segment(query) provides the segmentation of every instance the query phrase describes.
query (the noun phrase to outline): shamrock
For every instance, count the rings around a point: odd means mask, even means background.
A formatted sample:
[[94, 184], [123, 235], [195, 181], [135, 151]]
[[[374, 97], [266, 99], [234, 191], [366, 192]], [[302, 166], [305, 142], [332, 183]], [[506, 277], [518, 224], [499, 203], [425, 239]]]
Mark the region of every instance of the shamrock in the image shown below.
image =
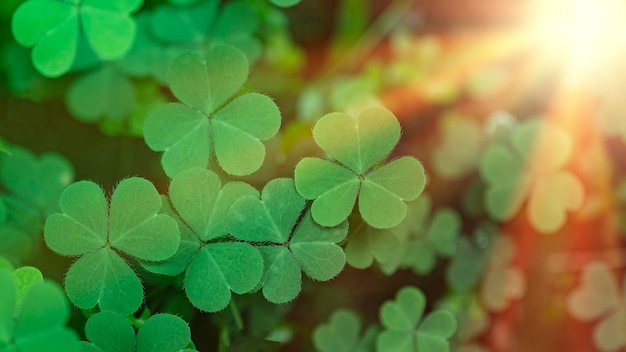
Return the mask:
[[461, 220], [459, 216], [454, 210], [447, 208], [441, 208], [431, 214], [431, 197], [424, 193], [420, 198], [408, 204], [408, 214], [401, 224], [392, 229], [398, 238], [400, 252], [390, 261], [382, 265], [382, 270], [389, 274], [395, 271], [398, 267], [405, 268], [410, 268], [419, 275], [425, 275], [432, 271], [436, 263], [436, 256], [450, 257], [456, 252], [456, 240], [460, 232]]
[[446, 270], [446, 282], [451, 289], [457, 292], [467, 292], [473, 289], [479, 280], [486, 262], [486, 251], [478, 247], [471, 241], [465, 237], [458, 237], [456, 245], [456, 252]]
[[375, 259], [379, 263], [384, 265], [396, 259], [402, 252], [401, 244], [394, 232], [389, 229], [377, 229], [367, 225], [363, 224], [352, 233], [352, 234], [345, 248], [346, 259], [348, 264], [354, 268], [363, 269], [370, 267]]
[[253, 187], [242, 182], [229, 182], [223, 186], [215, 173], [206, 169], [192, 168], [182, 172], [173, 178], [169, 188], [169, 193], [172, 209], [166, 212], [177, 213], [182, 235], [181, 246], [173, 257], [161, 263], [144, 263], [144, 267], [152, 272], [175, 276], [185, 271], [184, 289], [187, 296], [194, 306], [204, 311], [215, 312], [225, 308], [231, 300], [231, 291], [240, 294], [248, 293], [256, 287], [263, 274], [263, 260], [258, 250], [248, 243], [233, 241], [226, 241], [228, 233], [225, 226], [225, 217], [227, 211], [235, 201], [244, 196], [256, 197], [258, 193]]
[[500, 234], [491, 245], [490, 255], [487, 261], [484, 271], [480, 291], [480, 296], [484, 305], [491, 311], [501, 311], [505, 309], [510, 299], [519, 299], [524, 294], [526, 283], [523, 273], [519, 268], [514, 267], [511, 263], [515, 254], [515, 244], [511, 238], [504, 235]]
[[4, 255], [14, 263], [19, 263], [24, 259], [33, 255], [39, 246], [41, 231], [40, 226], [48, 215], [58, 210], [58, 200], [62, 191], [73, 180], [73, 169], [70, 163], [62, 156], [52, 153], [45, 153], [38, 157], [24, 149], [16, 146], [12, 146], [7, 149], [7, 154], [0, 154], [0, 181], [9, 192], [0, 197], [0, 250], [0, 254]]
[[66, 95], [66, 103], [73, 116], [82, 121], [89, 122], [93, 122], [103, 117], [112, 120], [120, 120], [130, 113], [133, 108], [135, 97], [135, 91], [132, 83], [127, 77], [117, 70], [112, 67], [104, 67], [84, 75], [75, 80], [68, 89]]
[[439, 175], [445, 179], [455, 179], [466, 175], [474, 170], [478, 165], [483, 143], [483, 137], [480, 125], [473, 120], [470, 116], [466, 116], [451, 112], [444, 115], [439, 121], [439, 128], [443, 139], [441, 145], [434, 149], [432, 157], [433, 159], [433, 166]]
[[56, 352], [80, 352], [78, 336], [75, 332], [64, 325], [69, 321], [70, 308], [61, 288], [54, 282], [43, 280], [40, 272], [33, 268], [24, 267], [17, 269], [12, 273], [9, 269], [5, 268], [0, 269], [0, 350], [4, 351], [27, 352], [45, 351]]
[[501, 142], [490, 145], [480, 163], [480, 174], [487, 184], [485, 203], [488, 214], [498, 220], [510, 220], [520, 209], [525, 199], [529, 197], [528, 212], [531, 225], [540, 233], [553, 233], [565, 224], [566, 212], [580, 208], [583, 202], [583, 186], [575, 175], [563, 169], [572, 154], [572, 140], [567, 132], [554, 124], [540, 120], [534, 119], [522, 123], [512, 134], [510, 147]]
[[389, 228], [398, 224], [404, 219], [407, 210], [404, 202], [416, 199], [422, 191], [425, 185], [424, 169], [419, 161], [411, 157], [402, 157], [380, 167], [376, 167], [392, 150], [400, 138], [400, 125], [392, 113], [380, 107], [371, 107], [363, 111], [356, 117], [342, 113], [331, 113], [324, 116], [317, 122], [313, 130], [313, 136], [317, 144], [335, 159], [335, 162], [314, 158], [305, 158], [298, 163], [295, 170], [295, 182], [298, 193], [307, 199], [313, 200], [311, 211], [314, 220], [324, 226], [335, 226], [344, 221], [351, 212], [358, 197], [359, 211], [364, 220], [370, 225], [376, 228]]
[[127, 318], [113, 312], [99, 312], [89, 318], [85, 326], [85, 335], [91, 343], [83, 342], [83, 352], [186, 352], [190, 352], [195, 350], [185, 348], [191, 343], [191, 332], [186, 322], [179, 317], [169, 314], [157, 314], [150, 317], [143, 323], [136, 333]]
[[259, 169], [265, 157], [265, 149], [261, 141], [269, 139], [276, 134], [280, 126], [281, 119], [279, 110], [270, 97], [256, 93], [248, 93], [232, 98], [245, 82], [248, 72], [248, 65], [245, 56], [235, 48], [227, 46], [217, 46], [208, 52], [206, 61], [196, 53], [183, 54], [174, 61], [169, 72], [170, 87], [173, 93], [183, 103], [170, 103], [156, 108], [144, 123], [144, 139], [152, 150], [163, 151], [162, 164], [167, 175], [173, 177], [182, 170], [193, 167], [207, 168], [214, 153], [221, 168], [229, 174], [240, 175], [248, 175]]
[[47, 244], [53, 251], [66, 256], [81, 256], [67, 271], [65, 282], [65, 289], [71, 301], [80, 308], [89, 309], [98, 304], [103, 311], [112, 311], [124, 314], [131, 314], [139, 308], [143, 299], [142, 285], [137, 276], [122, 257], [122, 253], [147, 261], [158, 261], [167, 259], [175, 253], [179, 245], [180, 239], [177, 224], [170, 216], [157, 213], [161, 206], [161, 199], [157, 191], [149, 181], [136, 177], [120, 181], [108, 202], [101, 188], [93, 182], [81, 181], [73, 184], [66, 188], [61, 195], [59, 203], [62, 213], [52, 214], [45, 223], [44, 236]]
[[378, 336], [376, 344], [377, 351], [382, 352], [395, 351], [399, 352], [426, 351], [430, 352], [449, 351], [449, 344], [448, 340], [454, 333], [456, 329], [456, 321], [453, 315], [446, 310], [437, 310], [429, 314], [422, 320], [426, 303], [425, 295], [418, 289], [408, 286], [399, 290], [394, 301], [387, 301], [381, 306], [379, 314], [384, 329]]
[[76, 56], [80, 34], [79, 26], [85, 36], [90, 46], [102, 60], [114, 60], [123, 57], [131, 48], [134, 38], [136, 25], [130, 14], [141, 8], [143, 0], [68, 0], [64, 1], [46, 0], [27, 0], [14, 13], [12, 21], [12, 32], [17, 42], [21, 45], [27, 47], [33, 46], [32, 59], [35, 68], [44, 75], [50, 77], [57, 77], [65, 73], [71, 68]]
[[236, 201], [229, 210], [226, 223], [228, 230], [235, 238], [257, 244], [265, 263], [262, 283], [264, 296], [273, 303], [283, 303], [293, 300], [301, 291], [301, 271], [305, 272], [312, 279], [322, 281], [330, 280], [342, 270], [345, 264], [345, 253], [336, 243], [344, 238], [348, 230], [347, 221], [335, 227], [323, 227], [314, 222], [309, 212], [303, 212], [307, 201], [296, 192], [293, 180], [282, 178], [270, 181], [264, 188], [260, 199], [252, 196], [244, 197]]
[[312, 339], [316, 350], [320, 352], [360, 352], [373, 351], [375, 348], [375, 341], [379, 329], [374, 326], [368, 328], [361, 337], [361, 322], [358, 316], [350, 310], [341, 309], [334, 312], [327, 323], [318, 325], [313, 332]]
[[593, 342], [600, 351], [618, 351], [626, 347], [626, 337], [624, 333], [626, 326], [626, 275], [624, 278], [621, 292], [611, 270], [605, 262], [595, 261], [586, 265], [582, 274], [582, 285], [572, 292], [567, 301], [567, 307], [569, 311], [577, 320], [590, 321], [600, 318], [593, 331]]

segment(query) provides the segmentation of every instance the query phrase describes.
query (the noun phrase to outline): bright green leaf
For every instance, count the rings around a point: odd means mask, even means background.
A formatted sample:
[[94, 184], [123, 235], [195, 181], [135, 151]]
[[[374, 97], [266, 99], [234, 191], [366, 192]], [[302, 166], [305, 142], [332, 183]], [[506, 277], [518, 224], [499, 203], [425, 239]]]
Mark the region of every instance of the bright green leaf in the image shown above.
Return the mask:
[[301, 268], [291, 252], [286, 248], [282, 246], [263, 246], [258, 248], [263, 256], [264, 263], [263, 286], [263, 294], [266, 299], [273, 303], [280, 304], [290, 302], [301, 292], [302, 280]]
[[400, 126], [394, 115], [389, 111], [379, 107], [372, 107], [363, 111], [356, 117], [343, 113], [334, 113], [328, 114], [319, 119], [313, 130], [313, 136], [317, 144], [337, 160], [358, 174], [363, 174], [367, 171], [376, 163], [384, 159], [392, 150], [400, 138]]
[[67, 273], [65, 281], [65, 289], [68, 296], [75, 305], [83, 309], [92, 309], [97, 303], [103, 311], [112, 311], [126, 315], [135, 312], [141, 304], [143, 299], [143, 292], [141, 283], [136, 275], [124, 260], [112, 250], [108, 248], [103, 248], [84, 255], [73, 264]]
[[85, 326], [85, 335], [89, 341], [103, 352], [135, 352], [135, 333], [133, 328], [126, 318], [114, 312], [99, 312], [89, 318]]
[[17, 287], [17, 294], [16, 301], [18, 306], [21, 305], [22, 301], [30, 289], [35, 285], [43, 282], [43, 275], [37, 268], [29, 266], [17, 268], [13, 273], [16, 287]]
[[236, 242], [209, 243], [203, 247], [189, 265], [186, 271], [184, 289], [191, 303], [196, 307], [204, 311], [213, 312], [221, 310], [227, 306], [231, 298], [231, 291], [240, 294], [249, 292], [255, 288], [263, 275], [263, 260], [257, 249], [246, 243]]
[[186, 322], [180, 318], [176, 316], [168, 314], [158, 314], [151, 317], [142, 325], [137, 334], [137, 352], [178, 352], [182, 350], [188, 345], [191, 340], [191, 332]]
[[375, 259], [379, 263], [383, 264], [395, 259], [401, 254], [400, 242], [394, 233], [389, 230], [382, 230], [369, 227], [365, 225], [361, 231], [355, 232], [349, 241], [345, 249], [345, 253], [348, 264], [354, 268], [363, 269], [370, 267]]

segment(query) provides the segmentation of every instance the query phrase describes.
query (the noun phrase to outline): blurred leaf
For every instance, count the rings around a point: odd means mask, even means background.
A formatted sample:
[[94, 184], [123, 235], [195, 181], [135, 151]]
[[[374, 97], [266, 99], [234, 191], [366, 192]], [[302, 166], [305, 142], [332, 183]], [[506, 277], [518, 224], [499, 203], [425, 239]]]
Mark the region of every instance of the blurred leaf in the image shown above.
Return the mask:
[[135, 91], [132, 83], [127, 77], [111, 67], [105, 67], [96, 71], [87, 74], [80, 77], [68, 88], [66, 96], [66, 103], [72, 115], [82, 121], [89, 122], [93, 122], [101, 118], [113, 120], [120, 120], [127, 116], [133, 109], [135, 101]]
[[442, 351], [449, 351], [449, 344], [448, 340], [456, 330], [456, 320], [452, 314], [444, 310], [436, 310], [422, 319], [424, 312], [426, 300], [423, 294], [419, 289], [412, 287], [405, 287], [398, 291], [395, 301], [386, 301], [380, 308], [380, 319], [384, 329], [378, 336], [376, 346], [378, 351], [382, 352], [389, 351], [431, 351], [435, 352]]
[[32, 58], [34, 65], [43, 75], [50, 77], [57, 77], [67, 72], [71, 67], [76, 55], [80, 28], [84, 33], [90, 45], [102, 60], [113, 60], [121, 58], [130, 50], [134, 39], [135, 31], [135, 23], [130, 15], [142, 5], [143, 0], [76, 0], [72, 3], [49, 0], [30, 0], [23, 3], [14, 13], [12, 21], [12, 31], [18, 44], [27, 47], [33, 46]]
[[434, 149], [432, 156], [433, 158], [433, 165], [438, 174], [445, 179], [453, 179], [462, 177], [473, 171], [478, 166], [483, 142], [481, 128], [471, 117], [467, 116], [452, 114], [447, 114], [440, 121], [439, 126], [441, 133], [443, 139], [441, 145]]

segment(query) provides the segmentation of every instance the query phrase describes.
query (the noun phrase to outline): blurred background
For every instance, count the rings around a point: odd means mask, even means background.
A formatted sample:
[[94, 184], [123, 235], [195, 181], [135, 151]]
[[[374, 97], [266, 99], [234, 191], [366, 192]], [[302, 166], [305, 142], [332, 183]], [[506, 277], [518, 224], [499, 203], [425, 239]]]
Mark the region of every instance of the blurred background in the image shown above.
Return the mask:
[[[458, 314], [461, 329], [453, 341], [453, 351], [626, 351], [626, 0], [418, 0], [303, 0], [293, 7], [279, 8], [267, 1], [221, 1], [222, 9], [236, 2], [245, 12], [232, 11], [216, 24], [201, 16], [206, 1], [146, 0], [135, 14], [139, 31], [131, 50], [119, 60], [100, 60], [83, 44], [71, 69], [58, 77], [44, 77], [31, 63], [31, 49], [18, 45], [11, 32], [11, 17], [21, 0], [2, 0], [0, 7], [0, 135], [2, 148], [20, 146], [35, 154], [54, 153], [64, 156], [73, 166], [74, 180], [91, 179], [110, 191], [119, 180], [134, 175], [148, 178], [164, 193], [169, 182], [161, 168], [159, 155], [146, 148], [141, 132], [142, 122], [155, 105], [174, 100], [166, 84], [167, 65], [179, 52], [205, 49], [218, 42], [239, 46], [253, 63], [247, 88], [274, 97], [284, 119], [281, 133], [267, 144], [267, 162], [259, 172], [242, 179], [260, 188], [273, 177], [292, 177], [295, 163], [305, 156], [322, 154], [311, 138], [311, 127], [320, 116], [333, 111], [356, 113], [371, 105], [381, 105], [392, 111], [402, 123], [403, 136], [393, 155], [414, 155], [424, 164], [429, 179], [424, 198], [412, 206], [406, 235], [395, 235], [409, 249], [398, 263], [378, 262], [365, 270], [347, 266], [337, 279], [321, 285], [305, 284], [305, 293], [289, 306], [280, 308], [285, 350], [312, 350], [309, 332], [339, 306], [357, 310], [365, 322], [376, 321], [380, 304], [405, 284], [416, 285], [426, 293], [429, 307], [448, 307]], [[36, 240], [15, 262], [37, 265], [46, 276], [61, 281], [69, 262], [51, 253]], [[438, 231], [446, 235], [454, 249], [448, 253], [425, 249]], [[208, 315], [194, 314], [192, 332], [210, 326]], [[3, 242], [0, 231], [0, 254], [10, 254], [25, 241]]]

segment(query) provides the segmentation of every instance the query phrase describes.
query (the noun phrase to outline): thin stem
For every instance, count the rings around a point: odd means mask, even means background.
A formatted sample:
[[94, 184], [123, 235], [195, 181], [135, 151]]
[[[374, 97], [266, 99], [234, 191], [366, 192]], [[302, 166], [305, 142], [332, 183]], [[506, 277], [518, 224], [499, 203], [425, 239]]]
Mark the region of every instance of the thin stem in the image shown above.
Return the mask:
[[239, 331], [243, 331], [244, 327], [241, 315], [239, 310], [234, 300], [235, 299], [231, 299], [229, 305], [229, 307], [236, 325]]

